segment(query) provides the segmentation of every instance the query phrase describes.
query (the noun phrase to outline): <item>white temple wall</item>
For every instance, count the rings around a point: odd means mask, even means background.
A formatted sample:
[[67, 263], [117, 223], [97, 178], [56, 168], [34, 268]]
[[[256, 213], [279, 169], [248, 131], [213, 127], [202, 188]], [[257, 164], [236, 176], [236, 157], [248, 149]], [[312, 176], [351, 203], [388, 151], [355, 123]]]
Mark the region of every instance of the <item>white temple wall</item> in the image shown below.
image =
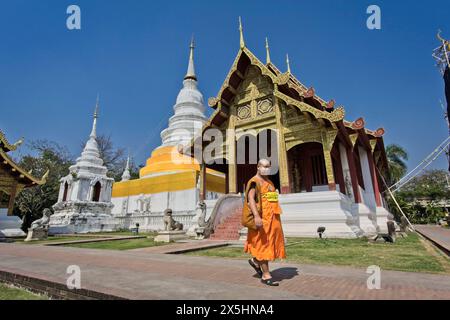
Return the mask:
[[59, 184], [61, 185], [60, 186], [58, 194], [58, 202], [62, 201], [64, 193], [64, 185], [65, 183], [63, 182]]
[[[89, 201], [88, 197], [90, 192], [90, 181], [88, 180], [80, 179], [78, 184], [78, 199], [81, 200]], [[73, 200], [77, 200], [77, 198], [72, 197], [71, 199]]]
[[[72, 183], [70, 186], [70, 189], [68, 193], [67, 200], [74, 200], [78, 199], [78, 195], [80, 191], [79, 189], [79, 185], [75, 183], [76, 184]], [[62, 202], [62, 197], [61, 200]]]
[[322, 191], [320, 192], [311, 192], [288, 194], [281, 194], [279, 199], [282, 210], [281, 218], [285, 235], [292, 237], [317, 237], [317, 228], [321, 226], [326, 227], [325, 236], [329, 237], [348, 238], [356, 238], [364, 233], [359, 227], [357, 218], [355, 218], [352, 212], [352, 202], [347, 196], [337, 191]]
[[[198, 213], [196, 210], [198, 201], [198, 189], [193, 188], [187, 190], [168, 192], [164, 192], [153, 194], [143, 194], [126, 197], [115, 197], [111, 199], [114, 206], [112, 211], [114, 223], [118, 225], [117, 229], [129, 229], [139, 223], [141, 231], [153, 231], [162, 230], [164, 226], [163, 220], [164, 210], [168, 208], [172, 209], [174, 219], [184, 224], [185, 231], [191, 226], [197, 222], [195, 218]], [[210, 216], [217, 199], [204, 200], [207, 207], [206, 214], [206, 221]], [[150, 211], [143, 210], [141, 199], [150, 199]]]

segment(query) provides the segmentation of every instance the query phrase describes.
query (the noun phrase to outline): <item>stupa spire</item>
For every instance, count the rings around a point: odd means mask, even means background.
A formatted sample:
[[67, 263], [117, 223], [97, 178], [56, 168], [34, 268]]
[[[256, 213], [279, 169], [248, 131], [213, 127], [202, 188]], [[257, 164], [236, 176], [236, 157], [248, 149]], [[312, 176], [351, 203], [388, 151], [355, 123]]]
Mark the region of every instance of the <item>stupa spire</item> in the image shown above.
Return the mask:
[[194, 38], [193, 35], [191, 41], [190, 46], [190, 50], [188, 67], [187, 72], [184, 79], [190, 79], [197, 80], [195, 72], [194, 61], [194, 49], [195, 47], [194, 42]]
[[270, 52], [268, 40], [267, 36], [265, 40], [266, 54], [266, 64], [267, 64], [271, 63]]
[[239, 25], [240, 41], [240, 47], [242, 50], [245, 46], [245, 43], [244, 39], [242, 23], [240, 15], [239, 17]]
[[97, 97], [95, 109], [93, 117], [93, 123], [92, 130], [90, 136], [90, 137], [95, 139], [96, 138], [96, 134], [97, 120], [98, 116], [99, 100], [99, 96], [97, 93]]

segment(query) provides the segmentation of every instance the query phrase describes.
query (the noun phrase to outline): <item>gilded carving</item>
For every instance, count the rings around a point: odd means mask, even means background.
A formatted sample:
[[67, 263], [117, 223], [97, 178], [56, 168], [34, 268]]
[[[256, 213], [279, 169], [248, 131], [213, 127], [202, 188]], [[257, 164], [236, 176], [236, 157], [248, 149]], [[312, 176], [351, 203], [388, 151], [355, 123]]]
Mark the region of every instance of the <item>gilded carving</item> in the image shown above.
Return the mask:
[[278, 92], [274, 92], [274, 95], [279, 98], [286, 102], [288, 105], [292, 105], [296, 107], [302, 111], [308, 112], [318, 119], [322, 118], [330, 121], [331, 122], [337, 122], [343, 120], [345, 115], [345, 110], [341, 107], [337, 108], [331, 112], [328, 112], [317, 109], [303, 102], [294, 99], [282, 93], [277, 91]]
[[220, 100], [215, 97], [210, 97], [208, 100], [208, 104], [210, 107], [214, 107], [219, 101]]
[[239, 106], [237, 109], [237, 116], [239, 120], [242, 120], [247, 119], [251, 117], [251, 110], [249, 105], [242, 105], [244, 106]]
[[287, 84], [290, 78], [290, 74], [288, 73], [282, 73], [284, 74], [279, 74], [276, 79], [275, 83], [278, 85], [283, 85]]
[[273, 111], [273, 107], [272, 100], [269, 98], [265, 99], [264, 99], [257, 102], [257, 114], [260, 115], [268, 113]]

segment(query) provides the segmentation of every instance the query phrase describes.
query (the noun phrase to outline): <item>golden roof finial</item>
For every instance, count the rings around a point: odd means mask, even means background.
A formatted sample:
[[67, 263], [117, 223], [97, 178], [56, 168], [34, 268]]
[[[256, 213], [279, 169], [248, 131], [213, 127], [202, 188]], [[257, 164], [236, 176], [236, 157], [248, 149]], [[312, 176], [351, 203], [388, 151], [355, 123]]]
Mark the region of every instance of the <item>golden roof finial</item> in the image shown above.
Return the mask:
[[24, 140], [24, 137], [22, 137], [12, 145], [16, 148], [23, 144]]
[[287, 70], [288, 73], [291, 73], [290, 64], [290, 62], [288, 54], [286, 54], [286, 58]]
[[272, 63], [271, 62], [270, 56], [270, 52], [268, 40], [267, 36], [265, 40], [266, 42], [266, 64]]
[[239, 24], [240, 40], [240, 48], [243, 49], [245, 47], [245, 43], [243, 34], [243, 30], [241, 18], [239, 15]]

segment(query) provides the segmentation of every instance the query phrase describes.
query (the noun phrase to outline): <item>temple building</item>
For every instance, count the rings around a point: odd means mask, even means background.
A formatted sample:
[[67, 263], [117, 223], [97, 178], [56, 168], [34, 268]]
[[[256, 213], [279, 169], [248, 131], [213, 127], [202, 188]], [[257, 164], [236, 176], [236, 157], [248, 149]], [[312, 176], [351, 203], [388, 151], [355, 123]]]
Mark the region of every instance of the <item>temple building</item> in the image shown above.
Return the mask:
[[58, 202], [53, 206], [54, 212], [50, 219], [50, 223], [49, 234], [83, 233], [115, 230], [116, 225], [112, 219], [111, 212], [113, 205], [111, 201], [112, 186], [114, 179], [107, 177], [107, 169], [100, 157], [100, 153], [96, 139], [97, 137], [98, 98], [93, 119], [92, 131], [79, 158], [77, 158], [76, 163], [70, 167], [68, 175], [64, 177], [60, 180], [60, 187], [59, 191]]
[[23, 189], [36, 186], [42, 185], [46, 182], [49, 172], [47, 171], [41, 179], [37, 178], [18, 165], [11, 157], [9, 153], [15, 151], [22, 142], [22, 139], [13, 144], [9, 143], [1, 130], [0, 133], [0, 238], [5, 237], [14, 237], [25, 236], [25, 233], [21, 230], [22, 222], [20, 218], [13, 215], [14, 202], [16, 197]]
[[[112, 201], [114, 205], [113, 214], [119, 228], [129, 228], [139, 222], [141, 230], [157, 230], [163, 228], [163, 218], [164, 210], [168, 208], [172, 209], [174, 218], [185, 225], [185, 230], [193, 225], [193, 221], [200, 197], [213, 202], [221, 195], [225, 193], [225, 174], [212, 169], [207, 169], [204, 175], [208, 185], [203, 196], [199, 194], [201, 188], [199, 187], [200, 165], [189, 157], [178, 152], [183, 146], [189, 145], [194, 136], [200, 132], [206, 121], [204, 101], [202, 93], [198, 89], [198, 85], [194, 62], [194, 44], [192, 40], [190, 48], [187, 72], [183, 80], [183, 86], [178, 95], [173, 109], [175, 114], [170, 118], [168, 127], [161, 132], [162, 144], [153, 151], [145, 166], [140, 169], [139, 178], [130, 180], [128, 163], [123, 175], [122, 181], [114, 183], [112, 193]], [[213, 204], [207, 207], [212, 208]]]
[[[269, 47], [266, 39], [266, 63], [262, 62], [246, 47], [242, 28], [240, 24], [240, 49], [216, 97], [209, 98], [208, 103], [214, 112], [202, 128], [203, 139], [197, 138], [191, 142], [191, 147], [184, 150], [183, 154], [192, 156], [201, 163], [200, 178], [202, 188], [208, 189], [209, 183], [204, 173], [213, 170], [221, 172], [226, 176], [226, 194], [233, 194], [243, 192], [246, 181], [256, 173], [256, 165], [259, 158], [269, 157], [276, 169], [271, 177], [280, 193], [280, 203], [283, 210], [282, 221], [286, 236], [317, 236], [318, 226], [326, 227], [326, 236], [350, 238], [368, 235], [387, 228], [386, 223], [390, 216], [382, 195], [384, 188], [381, 177], [388, 169], [383, 140], [384, 129], [368, 130], [362, 117], [354, 121], [345, 120], [345, 108], [336, 106], [334, 100], [327, 101], [319, 97], [313, 87], [307, 87], [291, 73], [288, 58], [286, 72], [282, 72], [271, 62]], [[222, 144], [211, 147], [212, 142], [204, 137], [210, 129], [220, 130], [223, 137]], [[214, 162], [204, 162], [197, 155], [213, 149]], [[222, 222], [228, 216], [241, 214], [230, 212], [222, 216]], [[239, 226], [235, 224], [235, 237], [238, 237]], [[261, 153], [261, 149], [271, 150], [267, 154]]]

